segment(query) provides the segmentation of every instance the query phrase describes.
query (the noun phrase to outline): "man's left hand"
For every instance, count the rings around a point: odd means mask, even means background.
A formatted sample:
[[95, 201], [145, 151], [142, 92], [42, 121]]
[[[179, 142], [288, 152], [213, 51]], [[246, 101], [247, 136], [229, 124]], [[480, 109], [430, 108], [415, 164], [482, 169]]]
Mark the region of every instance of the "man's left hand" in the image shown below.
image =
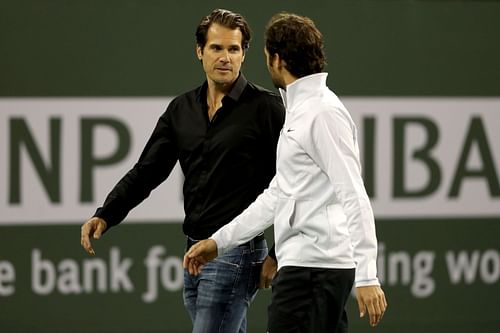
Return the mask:
[[377, 325], [380, 321], [387, 307], [387, 302], [383, 291], [380, 286], [376, 285], [371, 286], [357, 287], [356, 289], [356, 293], [360, 315], [360, 317], [364, 317], [366, 313], [366, 310], [368, 310], [370, 325], [373, 327]]
[[275, 276], [277, 271], [277, 262], [272, 257], [268, 256], [267, 256], [263, 262], [260, 277], [259, 288], [262, 289], [266, 289], [270, 287], [271, 283]]

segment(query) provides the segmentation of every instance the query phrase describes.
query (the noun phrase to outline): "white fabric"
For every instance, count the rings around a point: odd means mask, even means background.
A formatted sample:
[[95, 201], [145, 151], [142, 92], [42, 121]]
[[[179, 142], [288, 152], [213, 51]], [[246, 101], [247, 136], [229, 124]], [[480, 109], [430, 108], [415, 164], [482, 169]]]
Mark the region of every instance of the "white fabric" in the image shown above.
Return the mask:
[[248, 241], [274, 223], [278, 267], [291, 266], [333, 268], [356, 268], [355, 286], [379, 285], [376, 265], [377, 243], [373, 213], [362, 179], [356, 127], [349, 113], [339, 99], [326, 85], [327, 73], [320, 73], [301, 78], [288, 85], [286, 91], [281, 92], [287, 111], [284, 125], [278, 142], [277, 153], [277, 172], [270, 185], [245, 211], [210, 237], [217, 242], [219, 254]]

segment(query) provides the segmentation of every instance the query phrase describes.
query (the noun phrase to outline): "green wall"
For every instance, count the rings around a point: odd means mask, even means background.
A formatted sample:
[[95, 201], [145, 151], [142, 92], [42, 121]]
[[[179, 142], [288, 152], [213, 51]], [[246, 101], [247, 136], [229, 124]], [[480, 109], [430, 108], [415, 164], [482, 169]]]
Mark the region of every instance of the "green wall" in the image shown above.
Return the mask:
[[[89, 258], [78, 245], [79, 226], [61, 226], [1, 227], [2, 240], [0, 244], [0, 260], [9, 259], [16, 271], [16, 283], [3, 283], [15, 287], [15, 294], [10, 297], [0, 297], [0, 327], [2, 332], [122, 332], [190, 332], [190, 323], [182, 304], [182, 294], [175, 282], [177, 275], [172, 258], [182, 259], [184, 243], [180, 226], [171, 224], [125, 223], [107, 234], [95, 244], [96, 258]], [[498, 332], [500, 321], [496, 304], [500, 293], [497, 268], [499, 263], [498, 240], [500, 221], [495, 219], [436, 220], [377, 220], [379, 242], [384, 245], [379, 254], [379, 274], [384, 276], [384, 287], [389, 303], [389, 307], [380, 326], [375, 329], [370, 328], [367, 321], [359, 319], [354, 297], [348, 303], [349, 318], [353, 332], [422, 332], [431, 333], [454, 332]], [[124, 284], [118, 283], [113, 291], [113, 284], [118, 280], [108, 269], [103, 290], [97, 290], [97, 276], [93, 274], [91, 283], [84, 272], [84, 262], [98, 258], [106, 262], [106, 267], [119, 267], [132, 285], [134, 290], [126, 290]], [[266, 311], [270, 296], [269, 290], [260, 292], [249, 314], [249, 332], [265, 332]], [[151, 248], [162, 245], [164, 252], [158, 257], [171, 269], [164, 273], [158, 268], [149, 272], [145, 261]], [[143, 301], [143, 295], [151, 292], [153, 284], [158, 291], [149, 303]], [[459, 269], [458, 256], [471, 264]], [[162, 279], [170, 281], [170, 290], [161, 284]], [[112, 248], [120, 255], [111, 260]], [[417, 291], [425, 291], [426, 285], [433, 288], [430, 293]], [[409, 267], [399, 259], [408, 258]], [[157, 280], [147, 282], [154, 275]], [[496, 281], [487, 280], [496, 275]], [[53, 274], [53, 282], [47, 275]]]
[[253, 28], [254, 38], [246, 64], [248, 77], [266, 86], [270, 86], [263, 59], [263, 28], [273, 13], [285, 10], [307, 15], [314, 19], [324, 34], [329, 62], [330, 84], [341, 95], [377, 95], [498, 96], [500, 92], [500, 44], [497, 39], [500, 29], [500, 3], [496, 1], [392, 1], [379, 0], [319, 1], [210, 1], [122, 0], [90, 1], [44, 0], [1, 0], [0, 5], [0, 96], [153, 96], [176, 95], [204, 79], [194, 53], [194, 30], [201, 17], [216, 7], [225, 7], [244, 14]]

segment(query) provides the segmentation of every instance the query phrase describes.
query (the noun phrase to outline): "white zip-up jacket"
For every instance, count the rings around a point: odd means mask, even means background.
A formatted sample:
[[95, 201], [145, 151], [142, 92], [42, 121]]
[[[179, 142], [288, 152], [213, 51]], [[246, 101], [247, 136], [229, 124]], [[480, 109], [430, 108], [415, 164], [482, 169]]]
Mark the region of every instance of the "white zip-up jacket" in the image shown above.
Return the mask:
[[269, 186], [243, 213], [210, 237], [216, 241], [219, 255], [238, 245], [247, 242], [274, 223], [275, 240], [278, 269], [285, 266], [332, 268], [356, 268], [355, 286], [379, 285], [376, 266], [377, 244], [373, 212], [362, 180], [356, 127], [349, 113], [339, 99], [326, 85], [327, 73], [318, 73], [298, 79], [281, 91], [287, 112], [284, 126], [279, 138], [277, 150], [277, 172]]

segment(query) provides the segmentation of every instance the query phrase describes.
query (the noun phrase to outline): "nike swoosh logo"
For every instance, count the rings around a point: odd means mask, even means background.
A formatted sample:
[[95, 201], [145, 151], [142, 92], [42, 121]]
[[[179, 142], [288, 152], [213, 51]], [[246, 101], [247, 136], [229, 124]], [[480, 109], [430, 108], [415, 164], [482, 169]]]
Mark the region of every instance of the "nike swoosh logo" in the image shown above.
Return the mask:
[[295, 129], [290, 128], [286, 131], [289, 132], [295, 131]]

